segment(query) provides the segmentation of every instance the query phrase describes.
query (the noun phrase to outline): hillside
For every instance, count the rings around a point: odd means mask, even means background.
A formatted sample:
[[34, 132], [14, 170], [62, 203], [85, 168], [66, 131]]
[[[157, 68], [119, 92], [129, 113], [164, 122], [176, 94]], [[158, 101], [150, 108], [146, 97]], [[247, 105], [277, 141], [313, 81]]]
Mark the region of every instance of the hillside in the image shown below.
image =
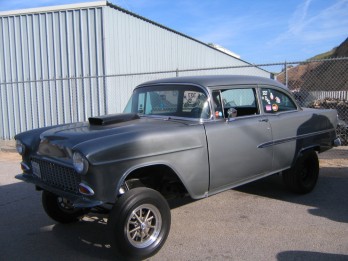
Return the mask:
[[[287, 70], [288, 84], [289, 89], [300, 91], [329, 91], [348, 90], [348, 60], [317, 62], [310, 62], [314, 60], [326, 58], [331, 58], [348, 57], [348, 38], [337, 47], [328, 52], [316, 56], [303, 63], [291, 68]], [[285, 74], [283, 72], [277, 75], [277, 80], [285, 84]]]
[[324, 59], [335, 58], [344, 57], [348, 57], [348, 38], [338, 46], [329, 51], [317, 55], [307, 60], [307, 61], [314, 60]]
[[307, 60], [307, 61], [314, 60], [327, 59], [332, 58], [332, 57], [337, 49], [337, 48], [338, 47], [334, 48], [331, 50], [327, 52], [319, 54]]
[[332, 58], [343, 57], [348, 57], [348, 37], [341, 45], [337, 47], [332, 57]]

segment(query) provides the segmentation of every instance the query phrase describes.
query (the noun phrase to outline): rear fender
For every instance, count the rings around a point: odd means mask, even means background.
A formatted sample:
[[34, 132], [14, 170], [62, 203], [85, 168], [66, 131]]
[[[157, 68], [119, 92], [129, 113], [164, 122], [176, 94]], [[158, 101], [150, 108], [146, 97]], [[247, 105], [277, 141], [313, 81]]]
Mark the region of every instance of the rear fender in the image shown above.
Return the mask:
[[318, 145], [313, 145], [303, 148], [301, 148], [297, 153], [294, 159], [291, 167], [295, 167], [294, 166], [299, 158], [304, 154], [305, 154], [310, 151], [316, 151], [318, 154], [320, 151], [320, 146]]

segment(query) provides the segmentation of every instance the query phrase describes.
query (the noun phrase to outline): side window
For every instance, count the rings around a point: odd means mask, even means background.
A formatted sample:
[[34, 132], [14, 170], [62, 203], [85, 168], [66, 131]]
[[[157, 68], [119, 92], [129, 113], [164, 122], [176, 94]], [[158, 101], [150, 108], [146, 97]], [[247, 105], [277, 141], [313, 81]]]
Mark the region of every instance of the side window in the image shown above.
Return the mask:
[[297, 110], [297, 106], [287, 94], [271, 88], [262, 88], [261, 91], [263, 108], [266, 113], [274, 113], [288, 111]]
[[256, 93], [255, 88], [236, 88], [224, 90], [221, 90], [221, 94], [224, 111], [225, 119], [228, 115], [227, 111], [232, 108], [236, 111], [237, 117], [254, 115], [259, 113], [258, 105], [256, 98]]
[[207, 96], [203, 93], [199, 91], [190, 90], [186, 90], [183, 94], [182, 110], [183, 116], [193, 118], [199, 118], [208, 119], [210, 116], [210, 110], [209, 105], [207, 101]]
[[221, 95], [220, 91], [213, 91], [212, 94], [212, 104], [215, 111], [215, 116], [217, 119], [222, 118], [224, 117], [223, 108], [222, 106]]
[[183, 97], [183, 106], [182, 111], [185, 112], [191, 112], [192, 109], [196, 107], [198, 107], [202, 108], [204, 103], [207, 100], [206, 95], [200, 92], [194, 91], [185, 91]]
[[142, 113], [144, 113], [145, 97], [145, 93], [141, 93], [140, 95], [139, 93], [138, 106], [138, 111], [137, 109], [138, 113], [144, 114]]

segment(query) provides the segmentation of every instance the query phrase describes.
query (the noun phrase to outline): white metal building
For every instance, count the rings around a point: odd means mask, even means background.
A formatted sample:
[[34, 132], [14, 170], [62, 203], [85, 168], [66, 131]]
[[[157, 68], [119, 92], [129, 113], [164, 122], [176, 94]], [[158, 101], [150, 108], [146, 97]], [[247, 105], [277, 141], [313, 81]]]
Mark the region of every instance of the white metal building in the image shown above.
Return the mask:
[[[270, 73], [256, 67], [242, 67], [250, 64], [244, 61], [231, 56], [206, 44], [104, 1], [79, 4], [0, 12], [0, 139], [12, 139], [16, 133], [35, 128], [57, 124], [85, 120], [90, 116], [121, 112], [135, 86], [140, 83], [149, 80], [180, 75], [225, 74], [244, 74], [270, 77]], [[239, 66], [241, 69], [223, 69], [193, 70], [200, 69]]]

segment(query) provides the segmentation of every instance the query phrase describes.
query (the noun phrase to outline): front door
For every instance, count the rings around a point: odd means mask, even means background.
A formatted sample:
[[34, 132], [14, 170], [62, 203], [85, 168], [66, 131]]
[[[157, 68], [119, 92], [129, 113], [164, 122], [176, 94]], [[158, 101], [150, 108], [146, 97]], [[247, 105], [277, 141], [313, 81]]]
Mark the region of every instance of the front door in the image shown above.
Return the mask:
[[[222, 117], [217, 117], [216, 121], [205, 124], [209, 152], [210, 174], [210, 186], [209, 193], [212, 194], [228, 188], [245, 183], [251, 180], [267, 174], [272, 170], [272, 163], [273, 155], [272, 146], [259, 148], [259, 145], [272, 141], [272, 136], [271, 127], [267, 119], [260, 112], [257, 100], [256, 89], [251, 87], [243, 87], [220, 91], [222, 108], [217, 108], [215, 114], [217, 116], [222, 115]], [[232, 108], [237, 111], [237, 117], [230, 118], [227, 122], [227, 111]]]

